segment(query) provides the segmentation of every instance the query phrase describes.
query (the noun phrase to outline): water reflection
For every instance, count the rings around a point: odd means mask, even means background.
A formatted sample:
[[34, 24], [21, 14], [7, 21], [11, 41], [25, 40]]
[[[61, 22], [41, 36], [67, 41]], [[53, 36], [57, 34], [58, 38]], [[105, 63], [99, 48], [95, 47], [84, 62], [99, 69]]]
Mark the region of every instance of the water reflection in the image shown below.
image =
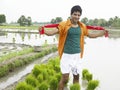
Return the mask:
[[33, 46], [38, 46], [42, 45], [47, 42], [49, 44], [53, 44], [57, 43], [57, 39], [56, 36], [49, 36], [43, 35], [39, 35], [39, 33], [27, 33], [23, 32], [19, 33], [8, 33], [4, 32], [6, 33], [1, 36], [0, 37], [0, 43], [14, 43], [21, 44], [25, 44]]
[[[8, 54], [9, 52], [16, 51], [18, 47], [19, 49], [20, 45], [24, 45], [25, 47], [25, 45], [34, 46], [39, 46], [49, 44], [56, 44], [57, 42], [57, 37], [55, 36], [51, 36], [41, 35], [40, 36], [38, 32], [35, 32], [38, 30], [33, 30], [35, 31], [31, 33], [30, 31], [28, 32], [26, 31], [22, 32], [24, 31], [20, 32], [21, 31], [17, 32], [14, 32], [13, 30], [13, 34], [10, 30], [10, 32], [1, 32], [0, 37], [0, 56], [2, 56]], [[12, 46], [13, 47], [17, 47], [13, 49], [14, 50], [12, 50], [8, 48]], [[4, 47], [9, 47], [5, 49]]]
[[81, 68], [88, 68], [93, 74], [94, 79], [96, 79], [100, 81], [100, 85], [98, 89], [96, 90], [120, 90], [119, 82], [120, 80], [120, 69], [119, 71], [120, 65], [120, 38], [116, 39], [112, 39], [101, 37], [103, 38], [92, 39], [86, 38], [86, 42], [85, 47], [84, 57], [82, 61]]

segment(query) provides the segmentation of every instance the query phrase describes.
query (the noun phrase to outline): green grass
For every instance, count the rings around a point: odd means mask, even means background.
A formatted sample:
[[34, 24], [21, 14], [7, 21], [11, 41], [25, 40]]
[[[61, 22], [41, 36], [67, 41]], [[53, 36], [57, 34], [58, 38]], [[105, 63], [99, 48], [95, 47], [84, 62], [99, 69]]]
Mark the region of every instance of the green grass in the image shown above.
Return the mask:
[[[37, 26], [34, 25], [30, 26], [25, 26], [13, 25], [7, 25], [5, 26], [0, 26], [0, 29], [19, 29], [26, 30], [24, 29], [33, 30], [38, 30], [39, 26], [35, 25]], [[53, 30], [51, 28], [47, 28], [46, 30]]]
[[0, 58], [0, 63], [5, 60], [8, 60], [12, 58], [20, 55], [27, 54], [31, 52], [33, 52], [33, 48], [28, 48], [24, 49], [18, 52], [13, 52], [8, 54], [1, 57]]
[[12, 25], [7, 25], [5, 26], [0, 26], [0, 29], [23, 29], [34, 30], [38, 29], [39, 26], [24, 26]]

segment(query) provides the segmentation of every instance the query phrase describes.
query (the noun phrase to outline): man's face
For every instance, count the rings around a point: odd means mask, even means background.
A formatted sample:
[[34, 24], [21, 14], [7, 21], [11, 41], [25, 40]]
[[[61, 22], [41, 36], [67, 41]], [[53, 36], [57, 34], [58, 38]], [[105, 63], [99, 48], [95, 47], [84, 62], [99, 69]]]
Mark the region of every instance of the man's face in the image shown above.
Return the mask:
[[78, 12], [73, 12], [71, 15], [71, 19], [73, 23], [77, 23], [79, 21], [80, 17], [80, 12], [76, 11]]

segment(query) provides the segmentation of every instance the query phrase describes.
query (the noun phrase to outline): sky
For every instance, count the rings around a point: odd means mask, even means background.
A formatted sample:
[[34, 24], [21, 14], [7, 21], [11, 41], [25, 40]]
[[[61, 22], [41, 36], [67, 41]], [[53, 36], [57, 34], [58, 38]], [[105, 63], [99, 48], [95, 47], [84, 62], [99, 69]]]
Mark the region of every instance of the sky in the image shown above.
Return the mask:
[[33, 22], [37, 21], [38, 22], [47, 22], [51, 21], [51, 19], [58, 17], [62, 17], [64, 21], [65, 20], [70, 16], [70, 12], [71, 8], [75, 5], [80, 5], [82, 9], [82, 14], [81, 18], [87, 17], [89, 19], [102, 18], [108, 20], [112, 17], [113, 19], [116, 16], [120, 17], [120, 7], [119, 0], [0, 0], [0, 14], [5, 14], [7, 22], [16, 22], [21, 15], [24, 15], [26, 17], [30, 16], [31, 17]]

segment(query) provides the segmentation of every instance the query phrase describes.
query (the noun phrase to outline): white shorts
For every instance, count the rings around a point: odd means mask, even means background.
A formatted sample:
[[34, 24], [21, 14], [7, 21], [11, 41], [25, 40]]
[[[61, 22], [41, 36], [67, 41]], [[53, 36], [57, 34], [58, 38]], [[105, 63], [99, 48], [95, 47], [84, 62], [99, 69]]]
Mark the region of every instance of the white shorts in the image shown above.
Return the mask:
[[80, 55], [80, 53], [74, 54], [69, 54], [63, 53], [63, 54], [60, 61], [60, 66], [62, 74], [70, 73], [72, 71], [73, 74], [76, 75], [80, 73], [80, 68], [81, 70], [80, 66], [82, 58], [81, 60]]

